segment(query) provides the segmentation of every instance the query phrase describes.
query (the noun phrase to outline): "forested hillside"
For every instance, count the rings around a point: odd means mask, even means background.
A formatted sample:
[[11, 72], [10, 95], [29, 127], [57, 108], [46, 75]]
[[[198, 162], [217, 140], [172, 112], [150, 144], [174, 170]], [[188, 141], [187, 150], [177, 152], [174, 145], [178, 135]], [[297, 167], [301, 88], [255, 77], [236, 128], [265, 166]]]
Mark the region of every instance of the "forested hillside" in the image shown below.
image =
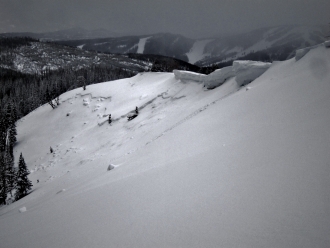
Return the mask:
[[16, 189], [15, 176], [17, 172], [13, 163], [14, 159], [13, 148], [16, 142], [16, 136], [15, 125], [16, 121], [47, 102], [52, 108], [56, 108], [60, 102], [59, 96], [68, 91], [80, 87], [82, 91], [91, 84], [131, 77], [140, 72], [148, 71], [159, 72], [171, 72], [175, 69], [197, 71], [201, 68], [183, 61], [158, 55], [129, 54], [125, 55], [107, 54], [83, 50], [48, 42], [41, 42], [35, 39], [27, 37], [9, 37], [0, 39], [0, 160], [1, 164], [0, 168], [1, 194], [0, 203], [6, 203], [7, 196], [11, 195], [10, 199], [12, 202]]

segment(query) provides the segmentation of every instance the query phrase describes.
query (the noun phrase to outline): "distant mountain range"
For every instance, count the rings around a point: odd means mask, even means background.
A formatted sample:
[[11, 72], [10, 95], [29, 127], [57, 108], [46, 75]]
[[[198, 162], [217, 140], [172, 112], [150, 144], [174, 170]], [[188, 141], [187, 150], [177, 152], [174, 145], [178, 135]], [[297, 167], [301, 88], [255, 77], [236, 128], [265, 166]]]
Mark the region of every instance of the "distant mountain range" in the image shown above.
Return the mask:
[[212, 38], [198, 39], [191, 39], [180, 35], [165, 33], [135, 36], [121, 36], [117, 33], [112, 33], [102, 29], [93, 31], [89, 31], [80, 28], [40, 34], [32, 33], [18, 33], [2, 34], [1, 36], [28, 36], [42, 40], [51, 40], [63, 45], [67, 45], [84, 50], [93, 50], [106, 53], [125, 54], [144, 54], [161, 55], [178, 59], [203, 67], [214, 65], [222, 65], [231, 64], [233, 60], [244, 59], [265, 61], [284, 60], [291, 58], [297, 49], [321, 43], [325, 40], [326, 26], [277, 26], [271, 27], [263, 28], [241, 34], [222, 36]]
[[49, 41], [68, 40], [91, 39], [99, 38], [118, 37], [124, 35], [119, 33], [113, 32], [103, 29], [92, 30], [88, 30], [81, 28], [73, 28], [69, 29], [50, 32], [38, 33], [27, 32], [11, 33], [6, 33], [0, 34], [0, 36], [13, 37], [25, 37], [25, 36], [41, 40], [42, 41]]
[[0, 38], [0, 68], [32, 74], [36, 73], [40, 73], [45, 70], [55, 70], [68, 68], [76, 70], [93, 66], [101, 66], [119, 68], [136, 73], [146, 71], [171, 71], [175, 69], [194, 71], [199, 71], [199, 67], [180, 60], [169, 57], [158, 55], [130, 54], [111, 54], [101, 53], [94, 51], [89, 51], [52, 42], [42, 42], [33, 39], [16, 37], [4, 38]]
[[264, 28], [241, 34], [203, 39], [192, 39], [179, 35], [164, 33], [149, 35], [91, 39], [70, 40], [58, 41], [59, 43], [77, 47], [88, 50], [95, 50], [103, 52], [126, 54], [128, 53], [151, 54], [155, 54], [162, 55], [179, 59], [201, 66], [208, 66], [214, 64], [229, 62], [240, 58], [253, 59], [265, 61], [284, 60], [293, 57], [295, 50], [303, 47], [310, 46], [323, 42], [325, 39], [325, 27], [321, 26], [315, 26], [311, 27], [303, 26], [279, 26]]

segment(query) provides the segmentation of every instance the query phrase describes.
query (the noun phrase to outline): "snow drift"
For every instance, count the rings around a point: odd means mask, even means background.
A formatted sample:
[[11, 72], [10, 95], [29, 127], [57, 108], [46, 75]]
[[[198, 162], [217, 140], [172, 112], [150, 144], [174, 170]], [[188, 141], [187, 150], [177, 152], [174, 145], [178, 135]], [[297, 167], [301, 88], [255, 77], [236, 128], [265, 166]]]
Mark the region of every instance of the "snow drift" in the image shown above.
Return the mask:
[[239, 86], [245, 85], [251, 82], [257, 78], [262, 74], [270, 67], [271, 63], [258, 62], [252, 61], [234, 61], [233, 64], [233, 71], [235, 72], [236, 78], [236, 82], [237, 82]]
[[239, 87], [247, 84], [251, 82], [257, 78], [262, 74], [270, 67], [271, 63], [258, 62], [254, 61], [234, 61], [232, 66], [225, 67], [221, 69], [216, 70], [208, 75], [187, 71], [183, 71], [175, 70], [173, 71], [175, 78], [184, 81], [193, 81], [203, 83], [207, 89], [213, 89], [223, 84], [228, 78], [234, 77]]
[[[188, 80], [184, 83], [174, 77], [174, 73], [145, 73], [132, 78], [88, 86], [86, 91], [76, 89], [61, 96], [61, 105], [54, 111], [46, 104], [18, 122], [18, 143], [15, 149], [15, 155], [22, 151], [27, 164], [33, 172], [30, 178], [34, 184], [34, 190], [30, 195], [10, 205], [0, 208], [0, 231], [1, 247], [217, 247], [311, 247], [326, 248], [330, 246], [330, 166], [330, 128], [330, 50], [322, 46], [311, 50], [297, 62], [293, 59], [272, 64], [270, 68], [249, 85], [250, 90], [239, 88], [233, 76], [218, 88], [205, 91], [203, 85]], [[126, 114], [139, 106], [139, 116], [127, 123]], [[112, 114], [113, 124], [107, 124], [107, 114]], [[114, 170], [106, 171], [108, 164], [116, 165]], [[54, 153], [49, 154], [49, 146], [54, 147]], [[84, 105], [83, 99], [88, 99], [88, 105]], [[24, 206], [27, 212], [18, 212]], [[56, 195], [63, 188], [67, 189]]]
[[232, 66], [228, 66], [221, 69], [216, 70], [207, 76], [204, 81], [205, 86], [209, 89], [212, 89], [221, 85], [229, 78], [236, 76], [235, 71], [234, 71]]
[[173, 70], [174, 75], [176, 79], [183, 81], [193, 81], [197, 82], [202, 83], [207, 76], [203, 74], [193, 72], [189, 71]]

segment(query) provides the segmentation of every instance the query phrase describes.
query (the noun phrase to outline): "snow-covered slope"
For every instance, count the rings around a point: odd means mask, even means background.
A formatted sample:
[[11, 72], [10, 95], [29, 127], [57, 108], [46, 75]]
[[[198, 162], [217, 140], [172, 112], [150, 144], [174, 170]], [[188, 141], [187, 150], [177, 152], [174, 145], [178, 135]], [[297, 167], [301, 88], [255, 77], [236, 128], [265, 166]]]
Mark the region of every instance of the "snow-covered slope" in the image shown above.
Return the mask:
[[[311, 50], [298, 61], [291, 60], [275, 63], [263, 74], [246, 87], [237, 89], [237, 83], [233, 77], [214, 90], [205, 90], [202, 85], [192, 81], [178, 81], [172, 73], [146, 73], [127, 79], [89, 86], [86, 91], [77, 89], [61, 96], [61, 104], [55, 111], [46, 105], [31, 113], [18, 123], [18, 143], [15, 149], [16, 158], [21, 151], [28, 166], [33, 172], [30, 177], [34, 185], [34, 192], [19, 201], [0, 209], [0, 233], [1, 247], [240, 247], [330, 247], [330, 217], [330, 131], [330, 49], [321, 46]], [[128, 122], [125, 116], [139, 106], [140, 113], [138, 117]], [[108, 124], [106, 115], [112, 113], [112, 126]], [[52, 154], [48, 153], [50, 145], [56, 151]], [[115, 169], [106, 171], [111, 163]], [[24, 206], [27, 211], [19, 212]]]
[[193, 64], [209, 55], [210, 54], [205, 54], [204, 51], [205, 47], [208, 43], [212, 41], [212, 39], [208, 39], [204, 40], [199, 40], [195, 41], [195, 42], [189, 52], [189, 53], [186, 54], [188, 58], [188, 62]]

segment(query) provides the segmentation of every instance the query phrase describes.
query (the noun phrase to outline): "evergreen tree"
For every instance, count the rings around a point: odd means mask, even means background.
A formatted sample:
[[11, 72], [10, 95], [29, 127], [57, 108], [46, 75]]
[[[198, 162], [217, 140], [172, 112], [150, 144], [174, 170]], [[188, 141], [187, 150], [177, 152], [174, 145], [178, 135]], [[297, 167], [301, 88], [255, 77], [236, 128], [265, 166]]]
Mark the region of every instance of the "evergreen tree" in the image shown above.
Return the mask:
[[17, 183], [16, 190], [17, 188], [16, 195], [16, 200], [18, 200], [25, 196], [31, 188], [32, 187], [32, 183], [31, 182], [28, 178], [28, 176], [30, 173], [26, 166], [24, 159], [21, 152], [18, 165], [17, 178]]
[[13, 123], [15, 123], [18, 119], [17, 109], [15, 104], [13, 102], [12, 106], [11, 117]]
[[14, 157], [13, 152], [13, 148], [17, 140], [16, 137], [17, 134], [15, 122], [14, 124], [13, 122], [9, 128], [8, 133], [8, 137], [9, 145], [8, 143], [9, 148], [8, 146], [9, 154], [13, 157]]
[[8, 190], [7, 185], [6, 166], [4, 157], [1, 153], [0, 158], [0, 204], [6, 204], [7, 194]]
[[16, 123], [17, 115], [16, 108], [10, 101], [7, 105], [7, 109], [4, 118], [0, 123], [1, 138], [0, 151], [5, 152], [3, 151], [8, 151], [12, 158], [14, 157], [13, 152], [13, 148], [17, 140], [16, 137], [17, 133], [16, 126], [15, 121]]
[[15, 167], [14, 166], [14, 158], [11, 154], [7, 152], [5, 155], [5, 160], [6, 166], [5, 171], [6, 169], [6, 174], [5, 172], [6, 177], [7, 193], [10, 193], [11, 197], [12, 195], [12, 191], [16, 188], [17, 176], [17, 172]]
[[12, 123], [12, 105], [10, 101], [7, 105], [7, 108], [5, 117], [4, 126], [6, 130], [9, 128]]
[[7, 134], [5, 126], [5, 118], [2, 118], [2, 115], [0, 115], [0, 152], [4, 152], [6, 149], [6, 138]]

